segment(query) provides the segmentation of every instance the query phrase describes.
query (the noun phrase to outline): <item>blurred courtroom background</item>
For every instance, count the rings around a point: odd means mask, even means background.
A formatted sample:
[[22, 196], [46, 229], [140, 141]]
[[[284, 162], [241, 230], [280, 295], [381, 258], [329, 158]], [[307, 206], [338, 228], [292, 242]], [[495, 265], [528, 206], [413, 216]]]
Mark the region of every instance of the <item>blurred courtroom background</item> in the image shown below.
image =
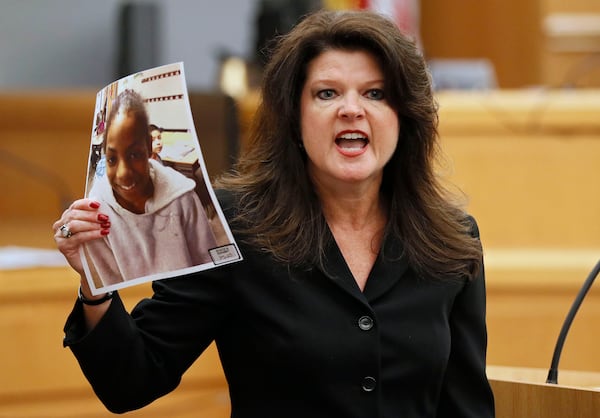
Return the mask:
[[[130, 50], [141, 65], [152, 65], [183, 61], [186, 65], [186, 76], [190, 89], [213, 89], [218, 75], [219, 55], [224, 51], [245, 57], [251, 50], [257, 1], [236, 0], [214, 1], [176, 0], [125, 2], [121, 0], [54, 0], [50, 2], [43, 0], [0, 0], [0, 89], [27, 89], [69, 87], [87, 87], [100, 88], [116, 79], [118, 74], [120, 48], [126, 48], [127, 30], [130, 34], [130, 46], [139, 44], [144, 51]], [[135, 9], [127, 21], [129, 28], [123, 21], [128, 8]], [[148, 68], [140, 66], [130, 72]]]
[[[128, 51], [129, 73], [166, 62], [185, 61], [188, 86], [193, 89], [211, 89], [215, 87], [223, 57], [233, 55], [251, 61], [255, 60], [255, 45], [260, 35], [258, 26], [269, 29], [279, 26], [280, 31], [287, 29], [299, 15], [321, 5], [342, 6], [368, 2], [356, 0], [234, 0], [212, 1], [178, 0], [143, 0], [126, 2], [121, 0], [52, 0], [0, 0], [0, 89], [26, 89], [64, 87], [101, 87], [113, 80], [123, 66], [122, 51]], [[489, 60], [496, 74], [498, 87], [507, 88], [534, 86], [599, 86], [598, 38], [600, 30], [600, 3], [593, 0], [564, 0], [490, 1], [462, 0], [458, 3], [439, 0], [396, 0], [397, 3], [415, 3], [417, 12], [414, 17], [427, 59], [480, 59]]]
[[[257, 85], [264, 56], [258, 51], [273, 34], [285, 32], [299, 16], [316, 7], [349, 8], [362, 4], [388, 13], [417, 40], [430, 66], [440, 108], [440, 139], [445, 158], [439, 173], [466, 194], [468, 211], [478, 219], [485, 251], [488, 298], [489, 365], [547, 368], [562, 321], [583, 281], [600, 256], [600, 2], [596, 0], [368, 0], [154, 0], [125, 2], [118, 0], [0, 0], [0, 272], [0, 333], [5, 336], [0, 351], [0, 417], [110, 417], [92, 393], [71, 354], [61, 347], [62, 326], [75, 298], [77, 279], [54, 250], [51, 226], [68, 203], [83, 194], [96, 92], [116, 78], [155, 66], [183, 60], [193, 116], [210, 178], [227, 169], [244, 147], [245, 135], [258, 101]], [[227, 390], [216, 352], [213, 346], [187, 373], [180, 387], [172, 394], [131, 416], [155, 417], [228, 416]], [[600, 290], [597, 285], [589, 293], [570, 332], [561, 361], [561, 369], [599, 372]], [[150, 292], [143, 284], [121, 291], [128, 308]]]

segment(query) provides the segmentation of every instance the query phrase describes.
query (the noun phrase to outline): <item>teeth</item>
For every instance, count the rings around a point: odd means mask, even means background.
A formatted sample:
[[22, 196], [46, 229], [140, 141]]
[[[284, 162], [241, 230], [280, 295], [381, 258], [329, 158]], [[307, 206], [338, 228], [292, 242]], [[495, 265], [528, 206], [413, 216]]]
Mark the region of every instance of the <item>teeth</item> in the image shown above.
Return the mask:
[[126, 191], [133, 189], [135, 185], [136, 184], [131, 184], [133, 185], [127, 186], [121, 185], [120, 187], [125, 190], [128, 190]]
[[340, 138], [344, 139], [348, 139], [352, 140], [356, 139], [360, 139], [364, 138], [364, 136], [358, 133], [345, 133], [340, 136]]

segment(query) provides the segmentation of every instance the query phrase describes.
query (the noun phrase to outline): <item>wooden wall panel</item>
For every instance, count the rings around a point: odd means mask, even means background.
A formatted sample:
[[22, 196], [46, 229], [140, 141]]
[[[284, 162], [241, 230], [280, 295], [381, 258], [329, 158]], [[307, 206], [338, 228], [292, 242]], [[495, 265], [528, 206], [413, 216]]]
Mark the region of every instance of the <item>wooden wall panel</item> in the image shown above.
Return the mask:
[[510, 1], [494, 0], [488, 1], [466, 0], [458, 2], [451, 2], [440, 0], [421, 1], [421, 34], [425, 55], [429, 58], [488, 58], [495, 67], [499, 88], [512, 88], [538, 84], [540, 75], [539, 47], [541, 32], [538, 1]]
[[[495, 0], [486, 1], [468, 0], [453, 2], [438, 0], [421, 1], [421, 35], [426, 56], [430, 58], [488, 58], [496, 69], [499, 88], [510, 88], [542, 85], [550, 87], [600, 87], [600, 61], [598, 57], [600, 42], [598, 36], [573, 43], [574, 49], [567, 51], [558, 51], [553, 48], [555, 42], [548, 38], [544, 27], [545, 17], [557, 13], [600, 14], [600, 2], [593, 0], [578, 0], [574, 1], [554, 0], [509, 1]], [[597, 45], [594, 51], [578, 51], [583, 42]]]

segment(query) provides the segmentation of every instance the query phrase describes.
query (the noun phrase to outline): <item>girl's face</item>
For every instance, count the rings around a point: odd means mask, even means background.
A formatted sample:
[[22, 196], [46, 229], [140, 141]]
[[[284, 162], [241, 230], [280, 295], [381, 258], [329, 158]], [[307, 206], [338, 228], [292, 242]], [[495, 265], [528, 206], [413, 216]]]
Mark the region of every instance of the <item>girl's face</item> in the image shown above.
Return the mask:
[[149, 134], [151, 134], [152, 142], [152, 153], [158, 154], [162, 151], [163, 147], [162, 136], [160, 131], [158, 130], [154, 130]]
[[153, 195], [153, 186], [149, 173], [149, 139], [146, 127], [137, 122], [133, 114], [120, 112], [114, 118], [106, 140], [106, 170], [108, 179], [112, 187], [114, 195], [118, 203], [125, 208], [135, 213], [143, 213], [146, 200]]
[[337, 188], [349, 185], [362, 185], [379, 187], [383, 176], [383, 168], [393, 154], [398, 142], [400, 128], [397, 113], [388, 103], [385, 96], [383, 73], [375, 57], [365, 51], [327, 50], [311, 61], [307, 68], [307, 77], [301, 95], [301, 128], [303, 145], [308, 156], [308, 170], [314, 181], [321, 186]]

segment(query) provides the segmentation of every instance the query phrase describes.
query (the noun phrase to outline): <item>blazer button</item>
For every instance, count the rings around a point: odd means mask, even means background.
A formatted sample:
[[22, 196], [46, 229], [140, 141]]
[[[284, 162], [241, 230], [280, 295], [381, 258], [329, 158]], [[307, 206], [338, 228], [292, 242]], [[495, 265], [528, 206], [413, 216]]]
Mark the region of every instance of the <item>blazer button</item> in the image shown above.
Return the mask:
[[363, 379], [362, 384], [362, 389], [366, 392], [370, 392], [374, 390], [376, 386], [376, 382], [375, 378], [368, 376]]
[[367, 331], [371, 329], [373, 327], [374, 323], [373, 319], [369, 316], [361, 316], [358, 321], [358, 325], [361, 330]]

